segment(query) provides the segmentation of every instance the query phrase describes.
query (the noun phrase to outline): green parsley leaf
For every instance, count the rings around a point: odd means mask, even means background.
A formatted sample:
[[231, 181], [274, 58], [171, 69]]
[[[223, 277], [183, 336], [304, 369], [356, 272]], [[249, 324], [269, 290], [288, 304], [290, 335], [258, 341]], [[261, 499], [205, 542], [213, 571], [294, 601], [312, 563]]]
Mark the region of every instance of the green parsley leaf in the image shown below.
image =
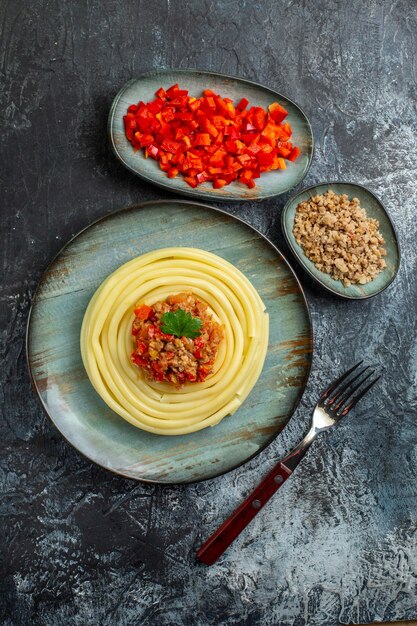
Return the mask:
[[178, 337], [187, 337], [193, 339], [201, 335], [200, 331], [203, 325], [202, 320], [179, 308], [176, 312], [167, 312], [163, 314], [162, 319], [161, 329], [163, 333], [174, 335]]

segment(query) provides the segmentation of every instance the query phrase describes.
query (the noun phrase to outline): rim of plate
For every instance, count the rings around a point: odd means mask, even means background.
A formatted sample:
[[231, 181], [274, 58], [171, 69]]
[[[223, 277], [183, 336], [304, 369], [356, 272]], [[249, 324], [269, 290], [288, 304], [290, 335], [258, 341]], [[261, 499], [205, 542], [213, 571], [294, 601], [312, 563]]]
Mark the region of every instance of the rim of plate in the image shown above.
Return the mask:
[[39, 402], [45, 414], [63, 439], [83, 457], [93, 464], [114, 474], [140, 483], [165, 485], [196, 484], [222, 476], [242, 466], [257, 456], [274, 441], [281, 431], [274, 434], [254, 453], [232, 467], [209, 477], [192, 480], [175, 481], [169, 482], [133, 477], [113, 468], [105, 466], [77, 448], [62, 432], [55, 422], [43, 400], [31, 368], [29, 354], [29, 347], [31, 331], [32, 312], [36, 305], [39, 291], [49, 270], [62, 253], [76, 239], [90, 228], [115, 216], [131, 210], [138, 209], [161, 203], [172, 204], [182, 203], [194, 206], [199, 206], [226, 216], [235, 220], [254, 231], [268, 244], [272, 247], [293, 276], [303, 300], [307, 316], [310, 335], [310, 344], [308, 354], [308, 365], [295, 402], [284, 428], [288, 423], [298, 407], [308, 381], [311, 370], [314, 348], [314, 337], [312, 319], [306, 296], [299, 280], [287, 259], [277, 247], [262, 233], [240, 217], [231, 214], [220, 208], [188, 200], [163, 199], [146, 201], [124, 207], [94, 220], [69, 239], [67, 243], [63, 245], [47, 266], [42, 275], [37, 285], [30, 304], [26, 327], [25, 345], [26, 357], [26, 362], [32, 386]]
[[[358, 301], [372, 298], [386, 290], [390, 286], [397, 276], [401, 262], [401, 252], [397, 230], [384, 204], [377, 194], [364, 185], [352, 181], [336, 180], [326, 181], [314, 184], [301, 190], [292, 196], [285, 204], [281, 216], [281, 225], [284, 236], [287, 243], [297, 262], [308, 275], [319, 285], [325, 290], [342, 299]], [[398, 252], [398, 262], [394, 274], [387, 283], [374, 293], [368, 295], [358, 296], [353, 296], [342, 293], [324, 284], [307, 266], [302, 260], [300, 253], [296, 249], [287, 233], [287, 229], [285, 225], [285, 216], [289, 207], [296, 199], [300, 195], [317, 187], [324, 186], [339, 185], [337, 184], [350, 185], [363, 189], [373, 197], [382, 206], [383, 210], [387, 216], [393, 231]]]
[[275, 90], [263, 84], [244, 78], [228, 74], [193, 68], [183, 68], [179, 69], [168, 69], [156, 70], [142, 73], [126, 82], [117, 93], [113, 100], [109, 113], [107, 126], [107, 130], [112, 150], [118, 160], [130, 171], [147, 182], [163, 189], [190, 197], [207, 199], [207, 193], [203, 194], [191, 188], [182, 190], [177, 189], [173, 190], [169, 183], [165, 183], [161, 181], [156, 181], [150, 177], [138, 171], [126, 162], [118, 151], [114, 141], [112, 129], [113, 121], [117, 105], [125, 90], [133, 83], [143, 78], [167, 74], [173, 72], [177, 72], [185, 74], [192, 72], [207, 75], [215, 75], [226, 78], [245, 82], [263, 89], [267, 89], [280, 96], [290, 103], [301, 112], [307, 123], [311, 138], [311, 151], [307, 165], [302, 177], [295, 185], [288, 186], [277, 194], [268, 194], [258, 198], [253, 198], [237, 197], [218, 194], [212, 196], [214, 201], [246, 202], [251, 201], [258, 202], [263, 200], [280, 196], [293, 189], [303, 181], [307, 175], [311, 167], [315, 151], [315, 142], [311, 122], [303, 109], [291, 99]]

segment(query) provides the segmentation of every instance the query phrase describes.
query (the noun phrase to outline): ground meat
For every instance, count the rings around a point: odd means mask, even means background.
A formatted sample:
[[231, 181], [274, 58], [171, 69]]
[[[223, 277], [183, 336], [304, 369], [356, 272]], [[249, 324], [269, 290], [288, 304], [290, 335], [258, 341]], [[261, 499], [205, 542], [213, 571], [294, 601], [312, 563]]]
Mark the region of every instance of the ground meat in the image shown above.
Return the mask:
[[[150, 306], [143, 304], [135, 305], [135, 319], [132, 326], [132, 334], [136, 345], [131, 357], [132, 362], [144, 370], [148, 378], [158, 381], [167, 381], [179, 387], [186, 382], [201, 382], [212, 372], [220, 341], [223, 339], [223, 330], [221, 325], [214, 320], [206, 304], [199, 300], [191, 293], [182, 293], [169, 296], [166, 300], [157, 302]], [[168, 312], [174, 312], [181, 309], [202, 321], [202, 325], [199, 336], [194, 339], [165, 334], [161, 329], [163, 315]]]
[[358, 199], [349, 200], [347, 195], [338, 195], [330, 190], [322, 195], [315, 196], [297, 205], [293, 232], [297, 242], [303, 249], [307, 257], [315, 264], [318, 269], [331, 275], [334, 279], [339, 280], [346, 286], [353, 284], [366, 284], [375, 278], [386, 266], [384, 258], [386, 251], [383, 246], [384, 240], [378, 229], [380, 224], [376, 219], [368, 218]]

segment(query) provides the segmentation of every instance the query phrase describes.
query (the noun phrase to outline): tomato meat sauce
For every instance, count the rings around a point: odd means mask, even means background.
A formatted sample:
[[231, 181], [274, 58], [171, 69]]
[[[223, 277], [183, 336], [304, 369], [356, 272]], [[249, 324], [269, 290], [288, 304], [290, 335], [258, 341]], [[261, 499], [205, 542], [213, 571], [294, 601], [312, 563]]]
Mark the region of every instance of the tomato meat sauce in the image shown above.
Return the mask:
[[159, 162], [159, 167], [171, 178], [182, 175], [189, 186], [193, 188], [209, 181], [216, 190], [237, 181], [251, 188], [255, 187], [255, 181], [263, 172], [286, 169], [286, 161], [295, 161], [301, 152], [291, 141], [292, 130], [288, 121], [284, 121], [288, 114], [287, 110], [276, 102], [270, 104], [267, 110], [257, 106], [251, 106], [245, 97], [235, 106], [230, 98], [224, 98], [209, 89], [205, 90], [200, 98], [190, 96], [187, 91], [175, 84], [165, 91], [162, 87], [156, 92], [156, 98], [150, 102], [130, 105], [124, 118], [125, 134], [135, 150], [144, 149], [146, 158], [151, 157]]
[[[199, 300], [191, 293], [182, 293], [175, 295], [171, 295], [165, 300], [158, 301], [151, 306], [144, 304], [138, 304], [134, 309], [135, 317], [132, 326], [132, 332], [135, 348], [131, 355], [131, 361], [143, 370], [148, 378], [159, 382], [166, 381], [178, 387], [182, 386], [185, 382], [202, 382], [212, 373], [219, 345], [224, 336], [222, 326], [214, 320], [206, 304]], [[199, 320], [199, 332], [190, 334], [199, 335], [192, 338], [163, 332], [165, 313], [178, 314], [179, 310], [183, 315], [188, 314], [188, 319]]]

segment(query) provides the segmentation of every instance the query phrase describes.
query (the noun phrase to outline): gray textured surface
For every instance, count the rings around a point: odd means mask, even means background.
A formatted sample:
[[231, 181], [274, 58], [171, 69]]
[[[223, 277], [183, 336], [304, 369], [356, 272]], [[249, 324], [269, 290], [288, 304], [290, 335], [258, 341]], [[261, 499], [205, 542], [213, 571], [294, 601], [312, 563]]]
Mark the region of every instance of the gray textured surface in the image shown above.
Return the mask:
[[[82, 626], [86, 624], [210, 626], [225, 625], [331, 626], [340, 623], [417, 617], [417, 559], [416, 286], [416, 140], [417, 18], [415, 1], [292, 2], [161, 2], [22, 2], [1, 3], [0, 61], [1, 65], [2, 257], [4, 287], [1, 298], [2, 337], [1, 510], [2, 555], [0, 620], [4, 625]], [[317, 338], [312, 375], [301, 407], [285, 433], [256, 460], [224, 477], [198, 485], [178, 488], [149, 487], [123, 480], [90, 465], [62, 441], [43, 414], [31, 390], [25, 365], [24, 332], [30, 298], [46, 264], [71, 235], [94, 219], [121, 206], [165, 195], [126, 172], [110, 153], [106, 135], [106, 117], [113, 96], [128, 78], [154, 67], [198, 67], [237, 74], [270, 85], [299, 103], [311, 118], [317, 143], [316, 155], [305, 185], [335, 177], [364, 183], [383, 198], [398, 230], [404, 258], [396, 282], [376, 299], [358, 303], [340, 302], [312, 290], [304, 278]], [[281, 453], [294, 444], [305, 427], [314, 392], [330, 375], [362, 356], [386, 368], [383, 381], [345, 424], [316, 444], [295, 475], [215, 568], [195, 565], [193, 551]], [[285, 197], [256, 205], [248, 203], [230, 208], [265, 232], [286, 252], [278, 224]]]

